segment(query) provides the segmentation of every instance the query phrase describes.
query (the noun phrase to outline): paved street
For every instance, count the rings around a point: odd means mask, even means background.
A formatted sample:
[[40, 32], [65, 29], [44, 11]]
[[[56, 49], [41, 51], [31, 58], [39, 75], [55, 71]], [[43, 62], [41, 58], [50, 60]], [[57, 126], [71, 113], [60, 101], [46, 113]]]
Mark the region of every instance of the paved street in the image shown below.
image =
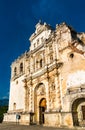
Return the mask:
[[8, 124], [0, 124], [0, 130], [85, 130], [85, 128], [72, 128], [74, 129], [70, 128], [72, 129], [64, 128], [57, 128], [47, 127], [32, 125], [34, 126], [26, 126], [22, 125]]

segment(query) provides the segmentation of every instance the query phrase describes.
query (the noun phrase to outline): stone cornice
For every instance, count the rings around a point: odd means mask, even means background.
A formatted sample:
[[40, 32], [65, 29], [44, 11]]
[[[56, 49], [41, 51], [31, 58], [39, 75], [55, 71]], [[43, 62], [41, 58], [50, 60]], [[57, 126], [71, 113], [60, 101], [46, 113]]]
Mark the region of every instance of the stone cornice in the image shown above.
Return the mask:
[[[32, 77], [32, 80], [44, 75], [45, 73], [48, 73], [57, 68], [58, 69], [60, 66], [62, 66], [63, 63], [60, 62], [56, 64], [54, 61], [53, 63], [47, 66], [47, 65], [33, 73], [31, 76]], [[28, 76], [27, 80], [30, 81], [30, 76]], [[48, 70], [47, 70], [48, 67]], [[48, 71], [48, 72], [47, 71]]]
[[81, 93], [85, 92], [85, 84], [80, 85], [82, 86], [77, 86], [68, 88], [67, 91], [67, 95], [72, 94], [80, 93], [81, 91]]
[[25, 74], [25, 72], [21, 73], [20, 73], [15, 76], [11, 78], [11, 81], [13, 81], [19, 78], [24, 76]]
[[[46, 65], [40, 69], [35, 71], [35, 73], [34, 71], [32, 75], [31, 72], [28, 76], [28, 78], [26, 77], [24, 77], [28, 80], [26, 81], [30, 81], [31, 77], [32, 79], [32, 80], [37, 78], [38, 77], [39, 77], [45, 74], [45, 72], [46, 74], [48, 70], [48, 73], [52, 71], [54, 69], [59, 69], [63, 64], [63, 63], [58, 61], [58, 63], [57, 63], [54, 61], [48, 65]], [[16, 76], [11, 78], [11, 81], [13, 81], [19, 78], [20, 78], [20, 77], [25, 75], [25, 71], [24, 73], [16, 75]]]

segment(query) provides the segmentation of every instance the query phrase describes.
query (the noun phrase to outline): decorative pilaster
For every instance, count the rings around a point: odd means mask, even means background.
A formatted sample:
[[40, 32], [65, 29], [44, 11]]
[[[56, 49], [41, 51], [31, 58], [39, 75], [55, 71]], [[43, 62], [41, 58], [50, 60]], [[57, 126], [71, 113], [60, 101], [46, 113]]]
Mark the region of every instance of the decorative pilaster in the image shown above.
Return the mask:
[[34, 72], [33, 71], [33, 55], [31, 53], [30, 58], [30, 73]]
[[30, 86], [29, 84], [30, 88], [30, 92], [29, 101], [30, 106], [29, 104], [29, 112], [30, 112], [34, 111], [32, 109], [32, 76], [31, 74], [30, 81]]
[[56, 110], [59, 111], [61, 110], [61, 99], [60, 86], [59, 76], [60, 76], [58, 69], [58, 63], [56, 61], [56, 70], [55, 79], [56, 91]]
[[28, 112], [29, 108], [28, 109], [29, 105], [29, 91], [27, 83], [27, 80], [25, 78], [24, 82], [25, 94], [25, 112]]
[[45, 84], [46, 86], [46, 98], [47, 106], [47, 110], [45, 111], [49, 112], [50, 108], [49, 103], [49, 76], [48, 65], [47, 68], [47, 80]]
[[60, 68], [62, 64], [63, 63], [59, 62], [59, 52], [58, 43], [56, 38], [56, 34], [55, 33], [54, 45], [53, 43], [54, 47], [54, 51], [55, 61], [56, 70], [55, 68], [55, 83], [56, 89], [55, 87], [56, 91], [56, 110], [59, 111], [61, 110], [61, 94], [60, 90], [61, 92], [60, 87], [60, 77], [59, 68]]
[[53, 59], [56, 59], [56, 46], [55, 39], [55, 35], [52, 35], [52, 39], [53, 51]]
[[56, 39], [56, 34], [54, 39], [53, 37], [53, 39], [54, 43], [53, 41], [54, 45], [53, 43], [54, 51], [54, 59], [57, 60], [55, 59], [59, 60], [59, 50], [58, 43]]
[[47, 66], [48, 62], [48, 47], [46, 43], [45, 42], [44, 48], [45, 46], [45, 63]]

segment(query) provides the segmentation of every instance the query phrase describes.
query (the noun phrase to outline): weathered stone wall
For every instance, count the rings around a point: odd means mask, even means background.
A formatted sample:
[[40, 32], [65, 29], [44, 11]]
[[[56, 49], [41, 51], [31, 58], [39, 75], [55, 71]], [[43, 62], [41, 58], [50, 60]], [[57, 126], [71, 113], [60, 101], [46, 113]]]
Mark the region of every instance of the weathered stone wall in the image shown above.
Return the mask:
[[44, 126], [53, 126], [60, 127], [60, 119], [61, 117], [60, 113], [52, 113], [48, 112], [50, 113], [45, 113], [45, 122]]
[[4, 114], [4, 120], [2, 121], [7, 122], [16, 122], [16, 114], [12, 113], [10, 114]]

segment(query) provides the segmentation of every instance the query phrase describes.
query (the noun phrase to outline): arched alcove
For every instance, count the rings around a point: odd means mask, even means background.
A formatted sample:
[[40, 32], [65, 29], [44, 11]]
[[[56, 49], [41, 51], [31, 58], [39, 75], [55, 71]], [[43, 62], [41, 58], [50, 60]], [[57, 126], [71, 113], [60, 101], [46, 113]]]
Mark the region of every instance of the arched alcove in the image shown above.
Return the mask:
[[75, 126], [80, 126], [78, 125], [82, 126], [85, 125], [85, 98], [81, 97], [83, 98], [79, 98], [74, 101], [72, 105], [72, 110], [73, 124]]

